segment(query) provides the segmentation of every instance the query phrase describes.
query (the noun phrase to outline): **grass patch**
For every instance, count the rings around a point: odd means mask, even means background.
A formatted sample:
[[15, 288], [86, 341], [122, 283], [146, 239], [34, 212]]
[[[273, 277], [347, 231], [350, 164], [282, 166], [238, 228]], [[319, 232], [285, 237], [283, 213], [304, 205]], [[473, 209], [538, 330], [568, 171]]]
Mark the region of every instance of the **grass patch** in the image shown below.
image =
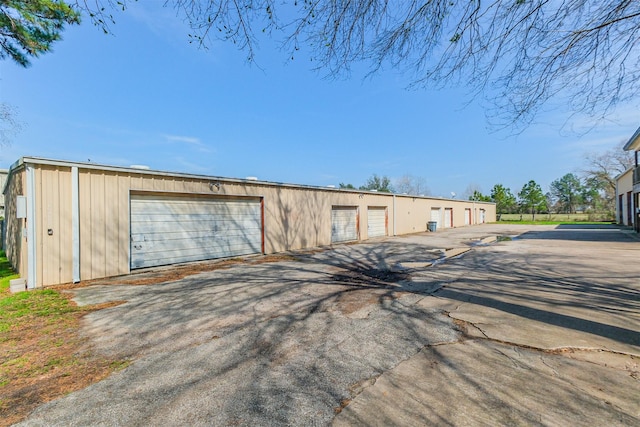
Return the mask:
[[19, 277], [13, 270], [9, 262], [6, 257], [5, 252], [0, 250], [0, 292], [4, 292], [10, 289], [10, 280], [14, 279]]
[[561, 214], [538, 213], [534, 216], [531, 214], [501, 214], [497, 216], [501, 222], [504, 221], [539, 221], [541, 220], [557, 222], [571, 222], [569, 223], [577, 222], [581, 223], [590, 222], [611, 222], [615, 219], [607, 214], [586, 213], [566, 214], [567, 213]]
[[130, 361], [110, 359], [93, 353], [86, 340], [78, 333], [82, 316], [92, 311], [117, 304], [113, 303], [96, 306], [79, 307], [70, 299], [70, 295], [51, 289], [37, 290], [13, 294], [9, 293], [9, 280], [18, 277], [11, 269], [4, 254], [0, 252], [0, 397], [0, 426], [8, 426], [23, 419], [34, 409], [41, 404], [85, 387], [104, 378], [113, 372], [127, 367]]
[[503, 220], [495, 222], [498, 224], [510, 224], [533, 225], [609, 225], [613, 224], [612, 222], [592, 221], [558, 221], [538, 220], [534, 221], [526, 220]]

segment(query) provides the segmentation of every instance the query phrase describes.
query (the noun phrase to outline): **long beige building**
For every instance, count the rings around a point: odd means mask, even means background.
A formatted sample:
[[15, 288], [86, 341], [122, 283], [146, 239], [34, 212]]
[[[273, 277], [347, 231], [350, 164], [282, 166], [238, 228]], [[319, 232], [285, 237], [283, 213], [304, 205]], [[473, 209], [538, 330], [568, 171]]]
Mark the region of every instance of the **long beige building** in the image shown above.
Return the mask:
[[194, 261], [252, 254], [267, 254], [381, 237], [423, 232], [435, 224], [438, 231], [444, 228], [466, 226], [496, 221], [495, 204], [491, 203], [286, 184], [157, 171], [132, 167], [120, 167], [28, 157], [24, 157], [11, 166], [4, 190], [7, 226], [5, 247], [8, 259], [30, 288], [127, 274], [136, 269]]

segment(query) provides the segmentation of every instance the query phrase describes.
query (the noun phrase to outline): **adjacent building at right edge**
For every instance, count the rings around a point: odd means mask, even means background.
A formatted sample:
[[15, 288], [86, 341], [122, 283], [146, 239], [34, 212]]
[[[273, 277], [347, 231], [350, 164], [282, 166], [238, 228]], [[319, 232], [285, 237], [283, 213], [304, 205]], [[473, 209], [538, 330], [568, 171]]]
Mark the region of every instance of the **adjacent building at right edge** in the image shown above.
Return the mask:
[[640, 233], [640, 169], [638, 155], [640, 148], [640, 127], [624, 146], [624, 151], [634, 151], [634, 166], [624, 173], [617, 177], [617, 189], [616, 193], [617, 197], [616, 203], [617, 221], [621, 224], [633, 226], [636, 231]]

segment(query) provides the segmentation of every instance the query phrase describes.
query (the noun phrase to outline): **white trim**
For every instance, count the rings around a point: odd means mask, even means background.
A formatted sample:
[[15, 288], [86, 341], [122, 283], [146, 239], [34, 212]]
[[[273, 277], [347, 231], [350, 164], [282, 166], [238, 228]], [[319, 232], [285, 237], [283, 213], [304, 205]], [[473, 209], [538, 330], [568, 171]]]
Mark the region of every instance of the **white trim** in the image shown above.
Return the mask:
[[623, 150], [626, 151], [636, 150], [640, 149], [640, 128], [638, 128], [626, 144], [624, 145]]
[[79, 214], [80, 216], [79, 207], [79, 171], [77, 166], [73, 166], [71, 169], [72, 175], [72, 206], [71, 210], [72, 218], [72, 277], [73, 284], [81, 281], [80, 273], [80, 237]]
[[35, 170], [32, 164], [26, 164], [26, 186], [27, 208], [27, 289], [35, 289], [37, 281], [36, 271], [37, 271], [36, 265], [37, 261], [36, 243], [37, 239], [36, 233], [35, 206], [36, 195], [35, 174]]

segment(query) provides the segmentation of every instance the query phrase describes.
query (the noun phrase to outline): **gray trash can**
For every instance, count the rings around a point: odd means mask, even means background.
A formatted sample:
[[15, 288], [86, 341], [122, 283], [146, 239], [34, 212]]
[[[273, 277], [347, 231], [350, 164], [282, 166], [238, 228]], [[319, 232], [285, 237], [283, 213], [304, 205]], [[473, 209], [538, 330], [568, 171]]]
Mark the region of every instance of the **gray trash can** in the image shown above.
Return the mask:
[[429, 221], [427, 225], [427, 227], [428, 231], [432, 232], [436, 232], [437, 226], [437, 222], [435, 221]]

